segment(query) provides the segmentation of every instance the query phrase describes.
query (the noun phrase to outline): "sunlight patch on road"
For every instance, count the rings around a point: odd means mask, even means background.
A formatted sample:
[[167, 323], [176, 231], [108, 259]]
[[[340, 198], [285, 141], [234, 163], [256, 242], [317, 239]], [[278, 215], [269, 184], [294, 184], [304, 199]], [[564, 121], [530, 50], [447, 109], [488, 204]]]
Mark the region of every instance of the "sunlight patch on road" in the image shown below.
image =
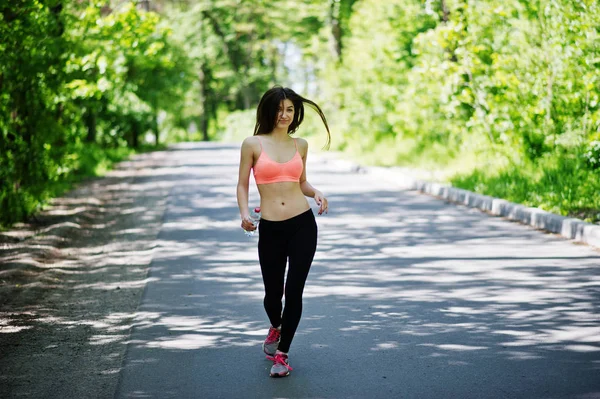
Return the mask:
[[230, 319], [225, 320], [221, 318], [209, 318], [181, 315], [162, 315], [158, 313], [148, 313], [142, 323], [138, 323], [138, 328], [151, 329], [150, 335], [155, 338], [146, 341], [140, 340], [130, 341], [136, 345], [150, 348], [169, 349], [180, 349], [187, 350], [205, 348], [222, 348], [234, 346], [254, 346], [260, 343], [268, 330], [261, 323]]
[[75, 286], [76, 289], [95, 289], [104, 290], [125, 289], [140, 288], [151, 282], [160, 280], [156, 278], [147, 278], [145, 279], [136, 280], [130, 281], [123, 281], [108, 283], [101, 282], [89, 284], [80, 284]]
[[506, 351], [505, 354], [506, 354], [508, 359], [512, 360], [516, 360], [523, 361], [528, 360], [543, 359], [543, 356], [529, 352], [521, 351]]
[[198, 334], [185, 334], [175, 337], [162, 338], [148, 342], [143, 345], [149, 348], [168, 349], [178, 349], [193, 350], [202, 348], [213, 347], [219, 338], [215, 336], [210, 336]]
[[600, 347], [596, 346], [588, 345], [565, 345], [564, 347], [565, 349], [577, 352], [596, 352], [600, 351]]
[[392, 342], [394, 341], [390, 342], [387, 342], [379, 343], [374, 347], [370, 349], [373, 351], [379, 351], [384, 350], [397, 349], [399, 345], [398, 346], [398, 342]]
[[456, 344], [419, 344], [419, 346], [433, 347], [444, 350], [451, 351], [473, 351], [489, 349], [488, 347], [482, 346], [476, 346]]
[[123, 341], [128, 338], [128, 334], [124, 335], [95, 335], [91, 337], [89, 341], [90, 345], [103, 345], [111, 343]]
[[[5, 333], [16, 333], [33, 328], [33, 326], [25, 326], [5, 325], [0, 325], [0, 334]], [[0, 322], [2, 321], [1, 319]]]

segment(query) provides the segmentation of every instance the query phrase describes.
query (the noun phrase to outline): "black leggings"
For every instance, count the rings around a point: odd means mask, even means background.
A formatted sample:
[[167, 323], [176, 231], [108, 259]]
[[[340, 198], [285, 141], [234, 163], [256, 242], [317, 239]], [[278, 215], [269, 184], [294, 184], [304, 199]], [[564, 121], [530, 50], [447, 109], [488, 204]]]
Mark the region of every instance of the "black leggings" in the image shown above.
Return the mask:
[[[305, 284], [317, 246], [317, 226], [313, 212], [310, 208], [305, 212], [289, 219], [282, 221], [272, 221], [261, 219], [259, 226], [259, 232], [258, 253], [265, 290], [264, 305], [266, 312], [273, 327], [281, 326], [281, 340], [278, 346], [279, 350], [287, 353], [300, 320], [302, 311], [302, 297]], [[284, 289], [284, 276], [288, 257], [289, 266]], [[282, 315], [282, 298], [285, 291], [285, 307]]]

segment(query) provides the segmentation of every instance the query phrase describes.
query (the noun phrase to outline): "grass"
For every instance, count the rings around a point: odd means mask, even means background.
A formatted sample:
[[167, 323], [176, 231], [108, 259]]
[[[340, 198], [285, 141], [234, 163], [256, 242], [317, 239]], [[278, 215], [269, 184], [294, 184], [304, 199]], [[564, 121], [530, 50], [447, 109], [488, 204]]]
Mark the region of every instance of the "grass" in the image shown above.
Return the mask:
[[514, 164], [498, 170], [478, 168], [474, 168], [471, 172], [455, 174], [450, 180], [452, 185], [461, 188], [483, 194], [501, 198], [517, 203], [539, 208], [557, 214], [579, 218], [592, 223], [598, 223], [600, 219], [600, 175], [597, 171], [585, 169], [577, 160], [560, 158], [556, 159], [545, 159], [535, 164], [531, 163]]
[[438, 144], [431, 144], [427, 147], [423, 147], [413, 140], [390, 140], [377, 143], [363, 143], [350, 142], [345, 145], [344, 152], [354, 160], [362, 164], [384, 166], [400, 166], [416, 170], [418, 178], [448, 183], [456, 187], [482, 194], [541, 209], [565, 216], [575, 217], [593, 223], [600, 223], [600, 169], [590, 169], [583, 160], [572, 154], [549, 154], [535, 162], [519, 160], [516, 154], [501, 148], [488, 149], [484, 151], [471, 150], [455, 153]]

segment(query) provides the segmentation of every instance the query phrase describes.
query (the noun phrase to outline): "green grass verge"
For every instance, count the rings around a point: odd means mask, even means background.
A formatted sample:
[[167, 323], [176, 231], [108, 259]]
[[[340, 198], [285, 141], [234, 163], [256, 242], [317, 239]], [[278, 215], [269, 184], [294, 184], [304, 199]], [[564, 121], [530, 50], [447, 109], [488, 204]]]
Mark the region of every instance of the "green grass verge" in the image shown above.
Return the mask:
[[166, 145], [153, 146], [155, 145], [147, 145], [141, 146], [137, 149], [125, 147], [106, 148], [94, 144], [84, 146], [75, 156], [72, 168], [70, 172], [53, 181], [49, 182], [47, 189], [48, 194], [47, 198], [54, 198], [62, 195], [73, 188], [76, 184], [89, 178], [103, 176], [112, 169], [114, 165], [138, 153], [143, 153], [165, 149]]
[[499, 169], [475, 168], [468, 173], [455, 174], [450, 180], [451, 185], [486, 195], [502, 198], [512, 202], [539, 208], [550, 212], [582, 219], [588, 222], [596, 223], [600, 221], [600, 175], [597, 171], [585, 169], [577, 160], [558, 158], [542, 160], [536, 164], [530, 163], [515, 164]]
[[501, 147], [492, 149], [483, 145], [474, 145], [486, 150], [471, 150], [457, 153], [435, 143], [425, 146], [414, 140], [392, 140], [375, 143], [365, 139], [364, 143], [349, 140], [343, 147], [344, 154], [360, 164], [384, 166], [401, 166], [413, 169], [417, 178], [447, 183], [459, 188], [529, 206], [534, 207], [565, 216], [575, 217], [593, 223], [600, 223], [600, 169], [590, 169], [581, 157], [570, 154], [550, 154], [535, 162], [518, 160], [518, 154]]

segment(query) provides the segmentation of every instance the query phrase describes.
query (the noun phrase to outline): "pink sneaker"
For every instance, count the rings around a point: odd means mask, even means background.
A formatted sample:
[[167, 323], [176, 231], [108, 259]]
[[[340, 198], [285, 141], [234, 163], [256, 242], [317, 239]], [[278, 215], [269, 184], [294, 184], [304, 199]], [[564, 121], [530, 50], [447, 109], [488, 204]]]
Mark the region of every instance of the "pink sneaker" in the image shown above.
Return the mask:
[[267, 360], [268, 359], [273, 361], [273, 365], [270, 372], [270, 377], [285, 377], [289, 375], [289, 372], [293, 370], [291, 366], [289, 366], [288, 355], [281, 353], [276, 353], [275, 356], [267, 356]]
[[270, 327], [267, 337], [263, 343], [263, 350], [267, 355], [274, 356], [276, 352], [278, 345], [280, 341], [280, 331], [274, 327]]

